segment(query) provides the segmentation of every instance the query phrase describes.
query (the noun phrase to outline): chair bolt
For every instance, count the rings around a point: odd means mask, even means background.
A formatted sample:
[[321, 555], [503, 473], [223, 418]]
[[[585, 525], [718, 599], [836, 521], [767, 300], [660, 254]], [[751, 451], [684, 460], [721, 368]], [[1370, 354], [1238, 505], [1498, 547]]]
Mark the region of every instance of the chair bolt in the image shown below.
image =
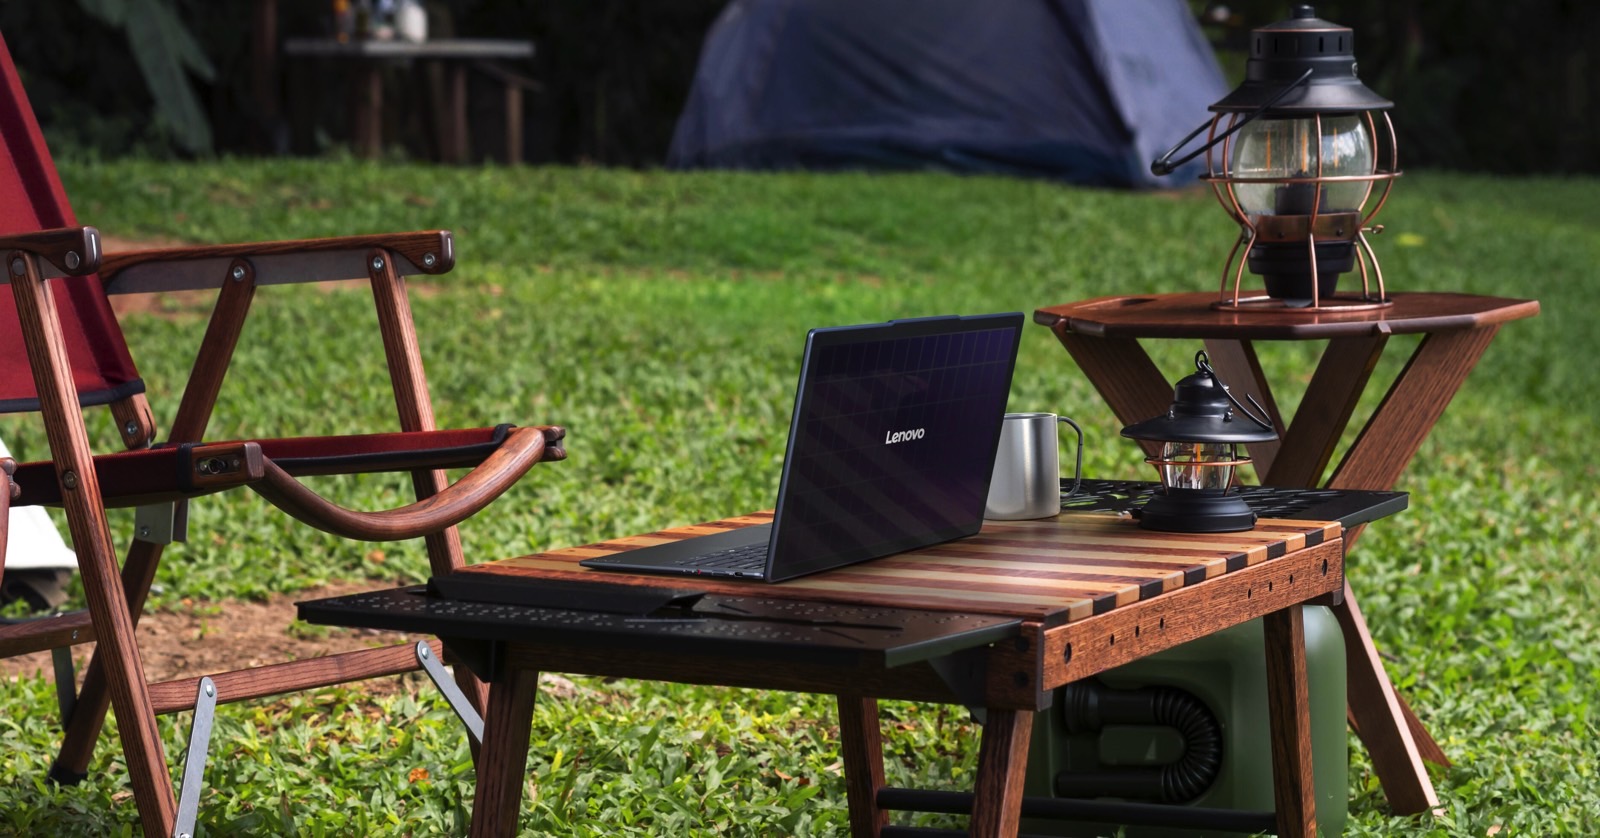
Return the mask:
[[17, 276], [24, 276], [26, 271], [23, 259], [19, 257], [13, 260], [11, 264], [12, 273]]
[[123, 428], [125, 435], [132, 436], [138, 432], [138, 423], [134, 420], [130, 419], [124, 424]]
[[65, 255], [64, 259], [66, 266], [69, 270], [74, 270], [78, 268], [81, 263], [81, 259], [79, 255], [76, 251], [68, 251]]
[[383, 271], [385, 263], [384, 260], [381, 256], [374, 256], [371, 261], [372, 270], [377, 271]]
[[241, 281], [246, 277], [246, 272], [243, 266], [235, 265], [231, 271], [231, 276], [234, 281]]
[[423, 262], [425, 267], [432, 268], [437, 263], [437, 258], [433, 252], [424, 253]]
[[75, 471], [64, 471], [61, 477], [61, 482], [64, 487], [70, 490], [76, 488], [78, 483], [78, 479]]

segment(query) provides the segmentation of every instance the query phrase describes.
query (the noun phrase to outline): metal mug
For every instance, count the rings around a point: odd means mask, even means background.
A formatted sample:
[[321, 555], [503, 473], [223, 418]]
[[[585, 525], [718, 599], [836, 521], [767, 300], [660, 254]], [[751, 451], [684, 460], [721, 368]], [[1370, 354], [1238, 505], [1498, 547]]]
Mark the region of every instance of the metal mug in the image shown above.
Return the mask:
[[1058, 426], [1063, 423], [1072, 427], [1078, 438], [1074, 490], [1081, 479], [1083, 432], [1070, 418], [1050, 413], [1007, 413], [1004, 418], [984, 515], [985, 519], [1000, 520], [1035, 519], [1056, 516], [1061, 510], [1061, 474], [1059, 456]]

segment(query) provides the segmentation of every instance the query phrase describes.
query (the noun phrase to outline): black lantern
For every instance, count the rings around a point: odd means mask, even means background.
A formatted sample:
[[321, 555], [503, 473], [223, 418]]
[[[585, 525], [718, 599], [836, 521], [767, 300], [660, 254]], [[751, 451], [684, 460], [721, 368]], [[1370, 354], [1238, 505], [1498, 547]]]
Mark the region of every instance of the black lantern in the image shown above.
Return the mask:
[[1233, 396], [1212, 369], [1203, 350], [1196, 355], [1196, 372], [1180, 380], [1174, 388], [1174, 400], [1165, 414], [1124, 428], [1121, 436], [1160, 444], [1160, 454], [1146, 458], [1159, 472], [1163, 491], [1155, 495], [1138, 514], [1142, 528], [1180, 532], [1232, 532], [1252, 529], [1257, 517], [1233, 489], [1237, 467], [1250, 461], [1238, 451], [1241, 444], [1270, 441], [1278, 437], [1270, 421], [1250, 411]]
[[[1289, 19], [1252, 31], [1244, 83], [1209, 108], [1214, 114], [1206, 145], [1175, 162], [1170, 158], [1208, 127], [1199, 128], [1151, 166], [1161, 176], [1204, 151], [1207, 162], [1206, 176], [1220, 203], [1241, 228], [1224, 268], [1219, 308], [1233, 309], [1266, 307], [1314, 312], [1324, 308], [1378, 308], [1389, 304], [1377, 260], [1365, 234], [1383, 229], [1371, 223], [1386, 201], [1393, 179], [1399, 175], [1393, 127], [1386, 112], [1393, 106], [1357, 79], [1352, 29], [1317, 18], [1311, 5], [1298, 5]], [[1245, 265], [1264, 279], [1266, 297], [1242, 297], [1240, 286]], [[1363, 284], [1359, 295], [1336, 295], [1339, 275], [1358, 267]]]

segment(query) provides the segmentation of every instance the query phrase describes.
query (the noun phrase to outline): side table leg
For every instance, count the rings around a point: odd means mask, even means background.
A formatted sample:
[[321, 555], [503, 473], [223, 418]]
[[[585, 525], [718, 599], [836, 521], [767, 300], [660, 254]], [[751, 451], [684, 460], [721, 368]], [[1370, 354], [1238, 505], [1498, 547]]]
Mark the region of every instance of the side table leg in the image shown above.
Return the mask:
[[1000, 710], [990, 708], [983, 728], [969, 835], [975, 838], [1015, 838], [1020, 826], [1020, 812], [1031, 731], [1035, 715], [1032, 711]]
[[516, 835], [531, 732], [531, 718], [537, 692], [539, 674], [537, 670], [520, 669], [509, 673], [490, 685], [483, 743], [477, 765], [477, 779], [470, 833], [475, 838]]
[[873, 698], [838, 695], [837, 702], [852, 838], [877, 838], [888, 823], [888, 813], [877, 806], [877, 792], [886, 785], [882, 756], [882, 740], [877, 701]]
[[1271, 741], [1272, 771], [1278, 836], [1316, 836], [1315, 793], [1311, 747], [1309, 705], [1305, 655], [1302, 606], [1295, 605], [1267, 615], [1263, 618]]
[[1402, 815], [1418, 814], [1439, 807], [1439, 802], [1402, 707], [1379, 657], [1348, 582], [1346, 580], [1343, 603], [1331, 609], [1341, 627], [1346, 647], [1348, 712], [1372, 760], [1373, 766], [1393, 810]]

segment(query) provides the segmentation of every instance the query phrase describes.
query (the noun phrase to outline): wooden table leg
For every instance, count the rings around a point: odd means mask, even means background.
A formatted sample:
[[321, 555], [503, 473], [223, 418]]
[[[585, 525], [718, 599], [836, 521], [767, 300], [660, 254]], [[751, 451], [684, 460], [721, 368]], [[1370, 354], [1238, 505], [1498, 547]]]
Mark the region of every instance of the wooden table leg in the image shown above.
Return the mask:
[[470, 834], [474, 838], [516, 835], [531, 734], [532, 713], [537, 693], [539, 672], [531, 669], [519, 669], [490, 684], [488, 710], [484, 727], [484, 740], [477, 765], [477, 780]]
[[886, 783], [882, 757], [882, 738], [876, 699], [857, 696], [836, 696], [838, 710], [851, 832], [853, 838], [877, 838], [888, 823], [888, 812], [877, 806], [877, 793]]
[[1398, 814], [1410, 815], [1432, 810], [1440, 804], [1425, 767], [1412, 729], [1375, 648], [1348, 581], [1346, 580], [1343, 603], [1332, 610], [1346, 638], [1348, 712], [1369, 755], [1392, 809]]
[[1020, 812], [1031, 731], [1035, 714], [1031, 711], [989, 709], [982, 733], [972, 814], [968, 834], [974, 838], [1015, 838], [1020, 826]]
[[1275, 809], [1278, 836], [1316, 836], [1315, 791], [1311, 746], [1309, 704], [1306, 670], [1302, 606], [1296, 605], [1267, 615], [1263, 618]]

